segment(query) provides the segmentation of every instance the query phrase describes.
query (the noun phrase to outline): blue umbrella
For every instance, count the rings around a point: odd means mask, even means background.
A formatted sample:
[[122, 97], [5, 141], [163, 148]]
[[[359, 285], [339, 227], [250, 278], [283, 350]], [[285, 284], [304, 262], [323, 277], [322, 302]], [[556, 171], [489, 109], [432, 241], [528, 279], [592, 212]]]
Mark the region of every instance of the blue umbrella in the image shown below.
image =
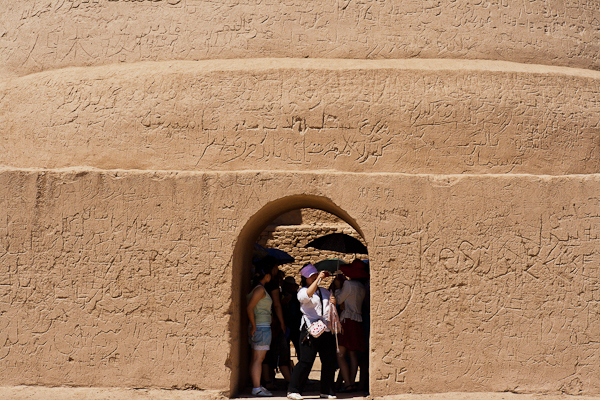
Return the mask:
[[251, 262], [255, 263], [268, 256], [274, 257], [278, 262], [279, 265], [281, 265], [294, 262], [296, 260], [292, 256], [285, 251], [273, 248], [266, 248], [256, 243], [254, 246], [253, 260]]

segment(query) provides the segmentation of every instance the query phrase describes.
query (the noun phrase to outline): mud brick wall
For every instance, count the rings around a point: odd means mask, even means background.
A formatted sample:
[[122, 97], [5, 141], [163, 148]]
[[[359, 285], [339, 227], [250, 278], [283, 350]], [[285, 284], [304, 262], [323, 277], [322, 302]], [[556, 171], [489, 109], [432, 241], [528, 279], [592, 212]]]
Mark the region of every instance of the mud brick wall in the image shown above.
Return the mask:
[[[304, 230], [278, 228], [261, 238], [270, 223], [287, 212], [311, 207], [335, 215], [363, 239], [369, 250], [371, 281], [370, 393], [376, 395], [462, 391], [599, 394], [600, 294], [600, 4], [598, 0], [556, 1], [288, 0], [177, 0], [155, 1], [82, 0], [4, 1], [0, 15], [0, 376], [2, 385], [109, 386], [214, 389], [233, 396], [245, 388], [248, 360], [245, 309], [253, 247], [258, 239], [289, 247]], [[303, 260], [309, 252], [284, 247]]]
[[[437, 176], [289, 173], [196, 173], [76, 171], [3, 171], [0, 175], [0, 260], [1, 365], [5, 384], [138, 385], [173, 387], [225, 388], [236, 370], [235, 341], [246, 328], [235, 324], [244, 308], [232, 301], [232, 289], [247, 279], [248, 260], [238, 262], [233, 249], [245, 246], [251, 255], [253, 241], [239, 242], [238, 235], [252, 223], [252, 216], [280, 197], [277, 188], [284, 184], [290, 195], [329, 199], [357, 221], [369, 248], [371, 261], [372, 391], [381, 393], [475, 390], [587, 393], [599, 393], [597, 376], [600, 310], [599, 284], [600, 212], [598, 176], [545, 177], [501, 176]], [[404, 187], [380, 204], [370, 193], [392, 187]], [[350, 191], [338, 189], [354, 185], [361, 190]]]
[[387, 0], [268, 0], [166, 0], [138, 1], [116, 0], [54, 0], [42, 2], [30, 0], [5, 3], [0, 34], [0, 65], [5, 73], [22, 74], [70, 66], [85, 66], [146, 61], [233, 59], [258, 57], [380, 59], [434, 58], [499, 60], [594, 69], [600, 69], [600, 27], [598, 23], [599, 4], [597, 0], [553, 1], [545, 0], [519, 1], [509, 0], [459, 1]]
[[453, 173], [492, 173], [579, 174], [600, 172], [600, 146], [597, 140], [600, 121], [600, 72], [482, 62], [403, 60], [358, 61], [338, 60], [264, 60], [212, 61], [193, 63], [122, 64], [96, 68], [60, 70], [0, 81], [0, 123], [3, 127], [0, 163], [19, 168], [31, 167], [58, 168], [83, 165], [106, 169], [179, 170], [331, 170], [359, 172]]
[[228, 346], [227, 314], [230, 307], [230, 276], [222, 259], [220, 232], [236, 228], [223, 222], [219, 226], [207, 223], [212, 204], [193, 200], [201, 197], [206, 185], [194, 180], [176, 179], [170, 174], [136, 176], [127, 174], [78, 171], [60, 173], [3, 171], [0, 175], [0, 361], [3, 385], [65, 385], [185, 388], [222, 388], [228, 386], [227, 352], [215, 345]]

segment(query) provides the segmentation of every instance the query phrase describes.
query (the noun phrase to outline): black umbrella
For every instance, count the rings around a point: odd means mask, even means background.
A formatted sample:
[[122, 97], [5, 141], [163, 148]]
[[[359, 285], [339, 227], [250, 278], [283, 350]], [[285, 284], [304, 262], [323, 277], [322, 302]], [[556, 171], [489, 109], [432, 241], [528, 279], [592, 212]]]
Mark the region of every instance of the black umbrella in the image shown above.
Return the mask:
[[322, 260], [314, 264], [315, 268], [316, 266], [317, 271], [328, 271], [332, 273], [333, 273], [340, 269], [338, 268], [342, 265], [346, 265], [349, 264], [345, 261], [341, 259], [335, 258], [333, 258], [329, 259]]
[[322, 250], [326, 250], [343, 253], [369, 254], [367, 248], [357, 239], [346, 234], [340, 233], [332, 233], [334, 234], [329, 234], [316, 239], [309, 243], [303, 247], [311, 247]]

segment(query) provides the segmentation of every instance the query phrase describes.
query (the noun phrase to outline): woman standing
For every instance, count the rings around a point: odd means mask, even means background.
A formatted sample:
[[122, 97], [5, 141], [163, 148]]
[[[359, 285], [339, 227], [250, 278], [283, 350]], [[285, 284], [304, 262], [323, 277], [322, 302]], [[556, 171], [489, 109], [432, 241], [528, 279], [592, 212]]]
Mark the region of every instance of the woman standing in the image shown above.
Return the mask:
[[263, 397], [271, 397], [272, 393], [260, 385], [262, 367], [262, 363], [270, 347], [271, 339], [271, 321], [272, 315], [271, 311], [272, 299], [263, 286], [272, 280], [271, 270], [265, 271], [265, 267], [257, 267], [254, 282], [255, 280], [256, 284], [247, 296], [248, 305], [247, 310], [249, 321], [249, 340], [252, 350], [252, 357], [250, 365], [250, 373], [253, 385], [252, 395]]
[[[337, 358], [341, 374], [344, 380], [345, 384], [340, 392], [349, 392], [358, 390], [355, 380], [358, 368], [358, 356], [357, 352], [365, 352], [366, 344], [362, 323], [362, 305], [366, 292], [364, 284], [361, 280], [366, 280], [369, 276], [365, 264], [356, 258], [350, 265], [344, 265], [339, 268], [347, 279], [342, 286], [342, 281], [336, 279], [333, 284], [336, 286], [335, 295], [338, 304], [343, 304], [344, 308], [340, 316], [342, 327], [342, 333], [339, 337], [339, 351], [337, 354]], [[350, 366], [346, 360], [345, 355], [348, 354], [350, 361]]]
[[309, 336], [308, 329], [312, 323], [321, 320], [327, 325], [326, 317], [329, 304], [335, 305], [335, 299], [328, 290], [318, 287], [319, 282], [328, 275], [323, 270], [319, 273], [312, 264], [307, 264], [301, 270], [301, 275], [303, 279], [303, 286], [298, 292], [297, 297], [299, 301], [302, 315], [298, 363], [293, 370], [288, 390], [287, 398], [293, 400], [304, 400], [301, 394], [317, 354], [319, 353], [322, 366], [321, 371], [321, 398], [336, 399], [334, 391], [335, 361], [335, 338], [328, 328], [318, 337]]

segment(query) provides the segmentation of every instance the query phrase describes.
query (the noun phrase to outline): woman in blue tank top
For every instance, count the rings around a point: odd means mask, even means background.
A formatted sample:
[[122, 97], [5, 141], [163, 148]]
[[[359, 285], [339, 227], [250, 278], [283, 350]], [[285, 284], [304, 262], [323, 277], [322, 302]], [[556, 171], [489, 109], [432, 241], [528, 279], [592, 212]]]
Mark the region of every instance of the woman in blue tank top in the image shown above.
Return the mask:
[[248, 305], [247, 310], [249, 321], [249, 340], [252, 350], [252, 357], [250, 365], [250, 373], [253, 385], [252, 394], [256, 396], [265, 397], [271, 397], [272, 393], [260, 385], [262, 367], [262, 363], [270, 347], [271, 339], [271, 315], [272, 299], [263, 286], [272, 279], [270, 271], [265, 271], [263, 267], [257, 266], [254, 280], [255, 285], [247, 296]]

